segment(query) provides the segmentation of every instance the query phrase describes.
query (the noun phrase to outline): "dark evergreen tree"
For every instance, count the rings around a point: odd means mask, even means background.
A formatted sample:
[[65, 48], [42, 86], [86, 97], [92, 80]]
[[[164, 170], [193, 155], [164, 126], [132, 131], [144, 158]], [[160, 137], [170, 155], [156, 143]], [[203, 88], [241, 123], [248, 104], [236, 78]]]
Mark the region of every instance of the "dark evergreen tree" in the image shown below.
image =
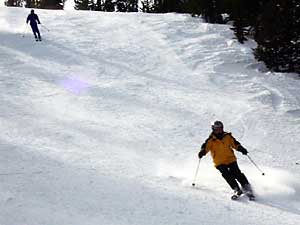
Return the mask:
[[142, 0], [141, 3], [142, 7], [141, 8], [142, 12], [146, 13], [150, 13], [150, 4], [151, 0]]
[[127, 12], [128, 2], [127, 0], [116, 0], [116, 3], [117, 11], [122, 12]]
[[115, 11], [115, 2], [114, 4], [113, 0], [105, 0], [103, 10], [108, 12], [112, 12]]
[[97, 0], [95, 4], [94, 10], [97, 11], [104, 11], [104, 2], [101, 0]]
[[204, 20], [209, 23], [223, 23], [223, 19], [222, 15], [223, 11], [223, 0], [199, 0], [199, 6], [200, 12]]
[[162, 10], [163, 1], [165, 0], [151, 0], [153, 1], [153, 5], [152, 9], [153, 7], [153, 12], [157, 13], [161, 13], [162, 12], [161, 8]]
[[25, 0], [26, 4], [25, 5], [26, 8], [35, 8], [35, 7], [34, 3], [35, 4], [34, 0]]
[[274, 0], [269, 2], [259, 20], [259, 23], [256, 29], [255, 39], [258, 45], [254, 52], [257, 59], [265, 62], [266, 66], [272, 70], [280, 72], [295, 72], [300, 73], [300, 29], [300, 9], [298, 0]]
[[247, 40], [245, 36], [246, 36], [247, 26], [249, 26], [248, 15], [247, 0], [229, 0], [225, 1], [225, 7], [228, 7], [227, 10], [229, 17], [233, 22], [233, 27], [231, 28], [234, 32], [235, 35], [240, 43], [245, 43], [243, 42]]
[[149, 13], [159, 13], [160, 11], [161, 5], [161, 1], [163, 0], [141, 0], [142, 7], [141, 8], [142, 12]]
[[197, 0], [189, 0], [186, 5], [188, 13], [191, 13], [192, 16], [200, 16], [202, 12], [201, 1]]
[[171, 12], [184, 13], [185, 11], [185, 0], [162, 0], [160, 3], [160, 4], [157, 9], [158, 9], [158, 12], [165, 13]]
[[128, 0], [128, 7], [127, 11], [130, 12], [138, 12], [138, 0]]
[[25, 5], [26, 8], [41, 8], [41, 1], [33, 0], [25, 0], [26, 4]]
[[75, 6], [73, 7], [77, 10], [93, 10], [94, 6], [94, 4], [93, 0], [74, 0]]
[[261, 0], [250, 0], [252, 1], [244, 0], [224, 0], [224, 12], [226, 12], [229, 16], [229, 20], [233, 21], [233, 26], [232, 30], [234, 30], [236, 36], [240, 43], [242, 43], [246, 40], [246, 35], [248, 35], [255, 29], [257, 22], [257, 17], [258, 19], [262, 9], [263, 1]]
[[138, 0], [116, 0], [116, 3], [117, 11], [122, 12], [137, 12], [138, 10]]
[[63, 9], [65, 1], [66, 0], [40, 0], [39, 2], [39, 6], [38, 6], [39, 8], [48, 9]]
[[245, 38], [247, 31], [246, 26], [247, 26], [243, 18], [241, 18], [243, 17], [237, 18], [234, 20], [233, 27], [229, 29], [233, 30], [235, 35], [239, 42], [243, 44], [247, 39], [246, 36]]
[[4, 2], [6, 6], [11, 7], [22, 7], [23, 1], [24, 0], [7, 0]]

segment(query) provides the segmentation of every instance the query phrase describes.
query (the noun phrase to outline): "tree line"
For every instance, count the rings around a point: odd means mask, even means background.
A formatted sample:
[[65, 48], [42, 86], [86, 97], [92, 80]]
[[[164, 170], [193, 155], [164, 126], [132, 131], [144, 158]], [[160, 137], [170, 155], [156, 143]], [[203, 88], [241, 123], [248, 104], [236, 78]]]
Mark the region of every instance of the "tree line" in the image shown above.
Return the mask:
[[[253, 38], [257, 43], [257, 47], [252, 50], [257, 60], [263, 61], [270, 70], [278, 72], [295, 72], [300, 74], [300, 0], [74, 0], [75, 4], [75, 9], [80, 10], [103, 11], [135, 12], [140, 11], [147, 13], [166, 13], [170, 12], [183, 13], [188, 13], [194, 16], [202, 17], [205, 22], [223, 24], [230, 24], [237, 40], [242, 44], [249, 38]], [[25, 3], [27, 8], [62, 9], [66, 0], [6, 0], [6, 6], [21, 6]]]

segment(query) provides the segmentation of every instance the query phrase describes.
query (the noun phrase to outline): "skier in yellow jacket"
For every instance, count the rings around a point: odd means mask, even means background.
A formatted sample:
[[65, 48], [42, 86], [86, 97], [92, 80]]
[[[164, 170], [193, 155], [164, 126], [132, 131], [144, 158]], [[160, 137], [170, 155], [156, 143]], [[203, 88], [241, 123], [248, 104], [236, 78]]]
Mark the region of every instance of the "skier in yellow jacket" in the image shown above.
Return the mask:
[[[210, 151], [215, 166], [221, 173], [223, 177], [229, 185], [234, 191], [234, 195], [233, 198], [236, 198], [241, 195], [244, 191], [247, 196], [254, 198], [251, 186], [248, 181], [244, 173], [242, 173], [238, 166], [236, 157], [234, 153], [234, 150], [240, 151], [242, 154], [247, 155], [248, 151], [228, 132], [224, 132], [223, 127], [223, 123], [220, 121], [215, 121], [212, 127], [212, 132], [208, 138], [205, 142], [201, 147], [201, 150], [198, 155], [200, 159], [204, 156]], [[243, 189], [241, 189], [237, 182], [239, 182]]]

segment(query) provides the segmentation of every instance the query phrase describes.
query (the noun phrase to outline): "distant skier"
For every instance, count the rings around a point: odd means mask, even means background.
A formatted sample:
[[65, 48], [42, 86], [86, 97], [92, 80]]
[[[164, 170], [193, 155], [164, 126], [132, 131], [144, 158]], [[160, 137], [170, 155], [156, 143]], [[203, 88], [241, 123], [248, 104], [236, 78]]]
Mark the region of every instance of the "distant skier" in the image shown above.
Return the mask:
[[41, 41], [41, 37], [38, 27], [37, 23], [40, 24], [41, 24], [37, 15], [37, 14], [34, 13], [34, 10], [31, 10], [31, 12], [28, 16], [26, 21], [27, 25], [29, 21], [31, 27], [36, 40], [37, 41]]
[[[234, 153], [234, 149], [241, 152], [242, 154], [247, 155], [248, 151], [228, 132], [224, 132], [223, 127], [223, 123], [220, 121], [215, 121], [212, 127], [212, 132], [208, 138], [205, 142], [201, 147], [201, 151], [197, 154], [200, 159], [210, 151], [216, 168], [220, 171], [223, 177], [229, 185], [234, 191], [234, 195], [231, 198], [235, 200], [244, 192], [248, 196], [250, 200], [254, 200], [254, 197], [252, 189], [246, 177], [240, 170], [237, 163], [237, 159]], [[237, 182], [238, 181], [242, 187], [242, 190]]]

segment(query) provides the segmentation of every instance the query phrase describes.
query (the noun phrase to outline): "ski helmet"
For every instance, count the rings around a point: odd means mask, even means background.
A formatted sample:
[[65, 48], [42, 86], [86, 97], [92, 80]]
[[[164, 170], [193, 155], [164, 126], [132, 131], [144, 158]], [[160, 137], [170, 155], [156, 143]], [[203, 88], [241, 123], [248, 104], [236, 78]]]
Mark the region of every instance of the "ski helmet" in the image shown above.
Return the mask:
[[220, 121], [216, 121], [212, 124], [212, 128], [213, 130], [219, 128], [223, 128], [223, 123]]

